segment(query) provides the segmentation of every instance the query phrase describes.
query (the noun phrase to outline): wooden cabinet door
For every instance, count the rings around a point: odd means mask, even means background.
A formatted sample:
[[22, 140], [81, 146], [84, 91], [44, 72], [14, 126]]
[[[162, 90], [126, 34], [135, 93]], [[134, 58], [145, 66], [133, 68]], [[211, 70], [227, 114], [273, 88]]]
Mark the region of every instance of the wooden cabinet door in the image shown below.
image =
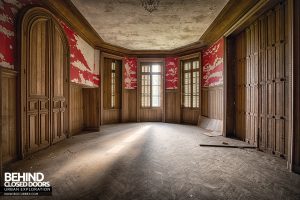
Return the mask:
[[68, 82], [67, 77], [67, 51], [63, 38], [62, 34], [63, 34], [57, 26], [58, 25], [54, 25], [53, 29], [52, 40], [52, 47], [51, 49], [53, 53], [52, 61], [52, 85], [51, 83], [52, 94], [52, 143], [55, 143], [65, 138], [66, 136], [65, 134], [67, 130], [67, 124], [68, 122], [66, 112], [67, 100], [66, 102], [67, 92], [66, 83]]
[[46, 19], [37, 19], [32, 25], [28, 32], [27, 43], [27, 53], [26, 57], [27, 62], [26, 71], [26, 81], [27, 85], [26, 90], [26, 129], [26, 136], [25, 151], [28, 153], [36, 151], [42, 147], [49, 146], [51, 142], [49, 132], [50, 132], [49, 107], [50, 107], [49, 102], [50, 97], [49, 90], [49, 56], [48, 52], [49, 46], [48, 37], [50, 20]]

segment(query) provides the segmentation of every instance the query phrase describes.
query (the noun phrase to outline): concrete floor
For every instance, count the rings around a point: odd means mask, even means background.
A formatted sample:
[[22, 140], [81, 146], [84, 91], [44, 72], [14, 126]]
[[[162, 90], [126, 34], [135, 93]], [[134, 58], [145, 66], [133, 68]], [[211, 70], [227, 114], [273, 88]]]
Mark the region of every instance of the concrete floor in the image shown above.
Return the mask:
[[[102, 127], [100, 132], [84, 134], [72, 137], [53, 146], [37, 153], [27, 159], [11, 164], [6, 171], [43, 172], [53, 187], [53, 197], [27, 197], [22, 199], [93, 199], [108, 200], [113, 199], [136, 200], [205, 199], [262, 199], [266, 200], [285, 199], [300, 199], [300, 175], [288, 172], [285, 160], [253, 149], [238, 149], [222, 148], [200, 147], [199, 143], [221, 143], [225, 141], [231, 144], [244, 144], [243, 142], [221, 137], [211, 137], [201, 134], [202, 130], [194, 126], [158, 123], [140, 123], [136, 124], [129, 124], [107, 125]], [[8, 198], [1, 197], [5, 199], [20, 199], [20, 197]]]

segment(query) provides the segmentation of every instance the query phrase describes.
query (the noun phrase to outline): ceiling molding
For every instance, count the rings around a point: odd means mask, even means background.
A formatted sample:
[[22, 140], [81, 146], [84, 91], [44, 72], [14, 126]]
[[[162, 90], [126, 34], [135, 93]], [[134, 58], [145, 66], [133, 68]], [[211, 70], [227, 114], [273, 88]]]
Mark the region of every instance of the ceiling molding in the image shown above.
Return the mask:
[[234, 35], [237, 34], [251, 24], [261, 17], [262, 14], [271, 9], [276, 5], [281, 2], [284, 2], [284, 0], [262, 0], [253, 7], [244, 15], [229, 29], [224, 33], [225, 38], [226, 37], [230, 35]]
[[243, 16], [254, 6], [261, 0], [248, 0], [244, 1], [238, 0], [230, 0], [217, 17], [212, 23], [202, 36], [201, 35], [200, 41], [205, 41], [207, 45], [208, 44], [212, 44], [213, 43], [224, 35], [224, 33], [228, 30]]

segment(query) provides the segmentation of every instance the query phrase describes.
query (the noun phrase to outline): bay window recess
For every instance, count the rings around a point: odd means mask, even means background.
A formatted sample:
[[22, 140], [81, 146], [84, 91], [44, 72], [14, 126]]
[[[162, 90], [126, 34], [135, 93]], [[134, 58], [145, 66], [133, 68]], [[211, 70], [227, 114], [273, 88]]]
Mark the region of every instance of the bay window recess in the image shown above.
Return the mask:
[[151, 63], [142, 63], [141, 66], [141, 107], [144, 108], [156, 108], [161, 107], [161, 64]]

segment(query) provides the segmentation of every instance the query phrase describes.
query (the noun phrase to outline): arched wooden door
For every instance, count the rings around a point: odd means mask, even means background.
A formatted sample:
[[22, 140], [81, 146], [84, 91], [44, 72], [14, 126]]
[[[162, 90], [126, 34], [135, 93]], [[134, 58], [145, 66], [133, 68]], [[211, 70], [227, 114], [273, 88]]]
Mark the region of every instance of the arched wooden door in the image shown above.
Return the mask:
[[65, 138], [68, 131], [68, 110], [67, 108], [69, 88], [68, 79], [68, 48], [65, 36], [61, 28], [52, 15], [46, 10], [42, 8], [32, 8], [26, 12], [23, 18], [21, 26], [21, 88], [21, 96], [22, 100], [21, 107], [21, 117], [22, 154], [23, 156], [39, 150], [59, 141]]

